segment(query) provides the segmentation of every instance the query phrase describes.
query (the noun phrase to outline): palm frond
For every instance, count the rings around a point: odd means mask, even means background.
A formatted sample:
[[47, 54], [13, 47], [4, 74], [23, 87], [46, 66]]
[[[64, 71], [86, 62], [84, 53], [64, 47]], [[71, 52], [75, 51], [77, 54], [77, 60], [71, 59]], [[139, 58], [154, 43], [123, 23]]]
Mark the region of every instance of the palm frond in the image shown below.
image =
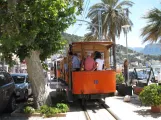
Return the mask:
[[134, 3], [133, 2], [128, 0], [123, 0], [125, 1], [119, 2], [118, 3], [115, 8], [116, 9], [123, 9], [125, 7], [132, 7]]
[[115, 4], [117, 4], [119, 0], [102, 0], [103, 3], [110, 6], [110, 7], [115, 8], [113, 7], [117, 5]]
[[103, 9], [104, 8], [104, 4], [102, 3], [98, 3], [96, 4], [91, 7], [90, 8], [88, 13], [87, 16], [88, 17], [92, 19], [96, 16], [95, 15], [99, 14], [98, 13], [98, 9]]
[[143, 42], [147, 42], [148, 41], [153, 43], [154, 42], [161, 42], [161, 11], [159, 9], [155, 8], [151, 10], [147, 13], [147, 15], [143, 17], [144, 19], [148, 20], [148, 24], [143, 28], [142, 27], [142, 31], [141, 35], [143, 38]]

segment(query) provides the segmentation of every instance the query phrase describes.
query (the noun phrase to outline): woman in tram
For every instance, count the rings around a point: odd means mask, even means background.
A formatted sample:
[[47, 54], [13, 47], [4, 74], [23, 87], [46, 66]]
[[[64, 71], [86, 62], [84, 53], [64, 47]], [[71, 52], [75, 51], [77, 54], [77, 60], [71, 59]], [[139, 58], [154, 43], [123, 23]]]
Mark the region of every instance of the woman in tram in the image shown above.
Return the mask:
[[104, 60], [103, 61], [101, 53], [97, 53], [97, 56], [95, 57], [97, 57], [95, 61], [96, 61], [97, 65], [97, 70], [103, 70]]

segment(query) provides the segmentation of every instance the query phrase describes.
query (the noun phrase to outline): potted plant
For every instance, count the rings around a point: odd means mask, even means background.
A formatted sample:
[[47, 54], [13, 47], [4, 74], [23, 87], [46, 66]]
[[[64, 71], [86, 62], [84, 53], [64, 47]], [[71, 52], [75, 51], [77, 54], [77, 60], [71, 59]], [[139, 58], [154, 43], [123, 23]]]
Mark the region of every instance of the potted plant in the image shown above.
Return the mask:
[[116, 74], [116, 84], [118, 85], [123, 83], [124, 81], [124, 77], [122, 73], [118, 73], [120, 74]]
[[161, 86], [160, 86], [156, 84], [151, 84], [151, 85], [144, 87], [144, 88], [139, 95], [139, 97], [141, 101], [144, 105], [151, 106], [151, 111], [157, 113], [155, 112], [159, 112], [161, 111], [160, 107], [161, 103]]
[[116, 90], [118, 91], [119, 86], [124, 82], [124, 77], [122, 73], [118, 73], [117, 75], [116, 73]]
[[118, 91], [119, 95], [125, 96], [126, 95], [132, 95], [132, 86], [127, 86], [124, 82], [124, 77], [122, 73], [120, 73], [116, 75], [116, 90]]

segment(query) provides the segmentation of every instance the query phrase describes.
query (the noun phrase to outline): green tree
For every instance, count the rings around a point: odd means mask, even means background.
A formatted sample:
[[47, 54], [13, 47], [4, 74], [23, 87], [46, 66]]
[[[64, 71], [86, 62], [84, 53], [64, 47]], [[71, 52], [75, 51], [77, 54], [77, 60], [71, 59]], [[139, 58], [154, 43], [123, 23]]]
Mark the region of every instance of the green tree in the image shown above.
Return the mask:
[[149, 10], [149, 12], [142, 18], [148, 21], [148, 23], [144, 28], [143, 26], [141, 36], [145, 37], [144, 38], [143, 42], [147, 42], [148, 41], [153, 43], [154, 42], [161, 42], [161, 10], [160, 10], [156, 8], [155, 8], [151, 10]]
[[48, 96], [48, 92], [49, 93], [45, 87], [45, 79], [41, 62], [54, 53], [61, 49], [65, 42], [61, 38], [61, 33], [65, 31], [68, 27], [70, 25], [75, 21], [75, 15], [80, 13], [82, 9], [82, 0], [0, 0], [0, 29], [1, 34], [0, 38], [1, 46], [1, 52], [5, 55], [6, 59], [11, 60], [13, 54], [16, 54], [21, 60], [25, 59], [27, 64], [27, 71], [33, 87], [34, 97], [36, 107], [45, 104], [50, 104], [51, 102]]
[[149, 10], [149, 12], [142, 18], [148, 20], [148, 24], [144, 27], [142, 29], [141, 36], [143, 36], [143, 40], [144, 38], [143, 42], [147, 42], [148, 41], [152, 43], [157, 42], [161, 43], [161, 10], [160, 10], [156, 8]]
[[[116, 68], [116, 52], [115, 54], [116, 38], [114, 37], [119, 37], [122, 30], [122, 26], [127, 24], [132, 25], [132, 23], [130, 19], [129, 19], [127, 14], [128, 14], [129, 11], [128, 11], [127, 7], [131, 7], [133, 4], [133, 2], [126, 0], [127, 1], [113, 0], [100, 0], [103, 2], [99, 3], [98, 3], [92, 6], [89, 11], [88, 16], [92, 21], [93, 24], [98, 24], [98, 9], [101, 10], [102, 18], [102, 34], [104, 38], [108, 40], [112, 40], [114, 43], [113, 49], [114, 61], [114, 65]], [[127, 29], [130, 30], [130, 29], [131, 28]], [[127, 11], [126, 13], [124, 12]], [[124, 31], [125, 33], [125, 30]], [[98, 33], [97, 34], [98, 36]]]

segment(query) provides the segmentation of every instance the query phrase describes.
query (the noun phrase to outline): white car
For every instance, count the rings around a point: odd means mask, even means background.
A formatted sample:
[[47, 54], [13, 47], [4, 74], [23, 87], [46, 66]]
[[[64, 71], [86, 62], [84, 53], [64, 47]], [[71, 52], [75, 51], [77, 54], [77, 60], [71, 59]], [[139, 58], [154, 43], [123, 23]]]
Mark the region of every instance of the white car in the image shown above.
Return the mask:
[[12, 78], [14, 79], [15, 85], [15, 91], [17, 99], [23, 99], [27, 101], [29, 96], [32, 94], [31, 83], [30, 83], [28, 78], [28, 74], [24, 73], [13, 73], [15, 74], [11, 74]]

